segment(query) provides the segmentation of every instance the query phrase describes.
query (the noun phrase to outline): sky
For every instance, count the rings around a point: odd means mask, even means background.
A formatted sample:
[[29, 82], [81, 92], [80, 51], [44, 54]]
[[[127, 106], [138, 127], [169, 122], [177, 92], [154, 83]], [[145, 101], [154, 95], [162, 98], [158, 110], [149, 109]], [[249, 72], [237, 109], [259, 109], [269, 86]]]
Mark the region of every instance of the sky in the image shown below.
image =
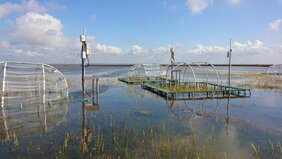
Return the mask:
[[174, 48], [176, 62], [207, 62], [217, 64], [229, 63], [226, 54], [229, 49], [230, 37], [232, 41], [232, 63], [237, 64], [282, 64], [282, 0], [155, 0], [85, 0], [81, 1], [59, 0], [14, 0], [6, 1], [0, 0], [0, 61], [15, 61], [49, 63], [81, 63], [80, 54], [81, 44], [78, 38], [85, 28], [87, 42], [91, 44], [92, 48], [90, 63], [100, 64], [164, 63], [170, 63], [170, 47]]

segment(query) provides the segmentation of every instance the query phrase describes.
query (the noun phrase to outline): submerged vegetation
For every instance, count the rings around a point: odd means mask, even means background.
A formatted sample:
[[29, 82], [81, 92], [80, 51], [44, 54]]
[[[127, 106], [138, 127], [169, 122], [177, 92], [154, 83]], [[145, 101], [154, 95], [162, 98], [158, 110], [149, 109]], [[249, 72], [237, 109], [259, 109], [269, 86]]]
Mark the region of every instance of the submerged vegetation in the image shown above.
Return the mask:
[[140, 110], [136, 112], [137, 115], [146, 116], [150, 115], [152, 114], [148, 111], [144, 110]]
[[[219, 139], [217, 135], [219, 132], [215, 129], [215, 125], [207, 126], [209, 130], [206, 135], [207, 137], [203, 138], [198, 135], [199, 131], [192, 120], [188, 120], [186, 123], [187, 128], [186, 133], [179, 133], [170, 127], [164, 124], [153, 124], [149, 121], [142, 127], [138, 127], [126, 125], [120, 126], [112, 119], [107, 120], [104, 127], [100, 125], [89, 127], [83, 124], [79, 136], [75, 130], [65, 132], [67, 133], [57, 142], [60, 144], [51, 146], [50, 153], [45, 155], [46, 158], [99, 158], [103, 159], [120, 158], [124, 158], [128, 159], [135, 158], [176, 158], [199, 159], [205, 159], [220, 158], [224, 159], [235, 158], [254, 158], [254, 159], [267, 157], [272, 158], [282, 158], [282, 147], [280, 142], [276, 143], [269, 141], [269, 149], [263, 148], [259, 145], [252, 143], [240, 152], [236, 153], [234, 157], [234, 152], [231, 153], [227, 151], [218, 153], [218, 146], [229, 146], [231, 145], [219, 145], [214, 141]], [[13, 148], [11, 152], [19, 154], [17, 156], [21, 158], [33, 157], [24, 152], [28, 152], [31, 154], [41, 154], [35, 151], [41, 151], [39, 147], [34, 149], [30, 142], [28, 146], [21, 145], [17, 138], [15, 132], [11, 132], [13, 135], [11, 142]], [[92, 115], [89, 119], [94, 120]], [[1, 144], [10, 144], [8, 142]], [[232, 151], [233, 146], [231, 146], [231, 151]]]

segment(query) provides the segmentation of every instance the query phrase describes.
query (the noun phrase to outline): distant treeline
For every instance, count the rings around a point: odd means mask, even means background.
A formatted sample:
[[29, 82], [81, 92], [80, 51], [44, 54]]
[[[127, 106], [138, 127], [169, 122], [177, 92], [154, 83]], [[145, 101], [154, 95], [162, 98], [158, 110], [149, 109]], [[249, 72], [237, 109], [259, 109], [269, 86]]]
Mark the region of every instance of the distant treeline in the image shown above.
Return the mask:
[[[232, 64], [232, 66], [247, 67], [269, 67], [273, 65], [274, 64]], [[134, 64], [89, 64], [89, 66], [132, 66], [136, 64]], [[70, 66], [80, 65], [82, 64], [52, 64], [50, 65]], [[212, 64], [215, 66], [228, 66], [228, 64]], [[162, 66], [166, 66], [170, 64], [161, 64]], [[201, 64], [201, 66], [208, 66], [210, 65]], [[198, 66], [195, 64], [189, 64], [192, 66]]]

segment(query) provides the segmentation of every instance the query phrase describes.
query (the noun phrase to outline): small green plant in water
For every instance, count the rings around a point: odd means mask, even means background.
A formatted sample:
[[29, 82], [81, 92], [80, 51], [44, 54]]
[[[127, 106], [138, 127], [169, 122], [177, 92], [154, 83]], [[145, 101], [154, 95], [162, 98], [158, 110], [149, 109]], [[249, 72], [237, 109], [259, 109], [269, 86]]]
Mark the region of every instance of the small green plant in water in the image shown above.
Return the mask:
[[256, 146], [253, 144], [251, 144], [251, 145], [253, 152], [253, 157], [255, 158], [259, 158], [259, 146], [257, 149]]
[[13, 133], [13, 141], [15, 146], [19, 146], [19, 144], [16, 134], [15, 130]]
[[193, 140], [193, 145], [195, 145], [195, 128], [192, 123], [193, 122], [189, 121], [190, 127], [192, 134], [192, 140], [193, 138], [192, 142]]
[[143, 116], [150, 115], [151, 115], [151, 113], [145, 110], [140, 110], [137, 112], [141, 115], [145, 115]]
[[67, 132], [65, 136], [63, 147], [65, 151], [67, 149], [69, 140], [70, 134]]

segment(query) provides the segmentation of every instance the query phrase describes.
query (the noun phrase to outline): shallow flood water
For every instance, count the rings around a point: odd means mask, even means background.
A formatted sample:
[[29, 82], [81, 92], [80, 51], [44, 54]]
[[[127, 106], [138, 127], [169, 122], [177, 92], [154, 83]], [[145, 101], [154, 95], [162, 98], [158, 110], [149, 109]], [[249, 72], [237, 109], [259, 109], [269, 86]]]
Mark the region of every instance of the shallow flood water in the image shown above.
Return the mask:
[[[69, 95], [69, 99], [53, 106], [59, 110], [67, 105], [67, 109], [63, 109], [65, 113], [54, 114], [50, 111], [42, 115], [35, 115], [29, 114], [20, 118], [20, 114], [5, 118], [1, 117], [1, 137], [0, 154], [1, 158], [128, 158], [273, 158], [278, 158], [282, 156], [282, 96], [281, 91], [262, 89], [251, 89], [252, 94], [250, 98], [221, 99], [174, 101], [168, 101], [149, 92], [142, 90], [140, 86], [130, 86], [117, 81], [117, 77], [122, 76], [129, 67], [88, 67], [88, 74], [95, 74], [100, 76], [100, 83], [99, 106], [94, 109], [88, 109], [81, 102], [80, 82], [79, 68], [58, 67], [72, 83]], [[247, 71], [253, 70], [250, 67]]]

